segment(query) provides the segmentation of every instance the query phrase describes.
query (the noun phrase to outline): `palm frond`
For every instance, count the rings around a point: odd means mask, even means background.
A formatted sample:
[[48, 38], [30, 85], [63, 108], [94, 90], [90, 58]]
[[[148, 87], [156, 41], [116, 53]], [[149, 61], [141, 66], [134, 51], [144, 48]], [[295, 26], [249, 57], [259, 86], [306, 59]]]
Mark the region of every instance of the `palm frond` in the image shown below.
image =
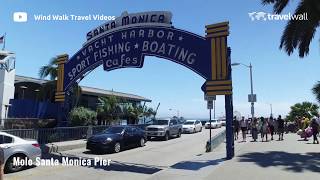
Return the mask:
[[291, 55], [295, 49], [299, 49], [299, 57], [303, 57], [309, 54], [309, 46], [315, 34], [316, 29], [319, 25], [320, 17], [320, 8], [316, 8], [320, 6], [320, 1], [305, 0], [307, 1], [302, 1], [298, 6], [294, 14], [295, 15], [306, 13], [308, 14], [308, 20], [295, 20], [293, 19], [288, 22], [281, 38], [280, 45], [280, 49], [284, 49], [288, 55]]
[[283, 10], [288, 4], [289, 0], [262, 0], [262, 4], [264, 5], [273, 4], [273, 12], [277, 14], [280, 14]]
[[312, 89], [313, 94], [315, 95], [318, 102], [320, 103], [320, 81], [318, 81], [314, 86]]

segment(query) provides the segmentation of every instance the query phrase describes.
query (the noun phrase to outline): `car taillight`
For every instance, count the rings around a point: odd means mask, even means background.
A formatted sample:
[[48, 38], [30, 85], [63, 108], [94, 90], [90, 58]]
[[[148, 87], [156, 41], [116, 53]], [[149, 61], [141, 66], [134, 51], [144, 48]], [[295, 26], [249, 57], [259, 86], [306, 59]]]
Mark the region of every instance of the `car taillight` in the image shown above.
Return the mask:
[[36, 144], [32, 144], [33, 146], [39, 148], [40, 146], [37, 142]]

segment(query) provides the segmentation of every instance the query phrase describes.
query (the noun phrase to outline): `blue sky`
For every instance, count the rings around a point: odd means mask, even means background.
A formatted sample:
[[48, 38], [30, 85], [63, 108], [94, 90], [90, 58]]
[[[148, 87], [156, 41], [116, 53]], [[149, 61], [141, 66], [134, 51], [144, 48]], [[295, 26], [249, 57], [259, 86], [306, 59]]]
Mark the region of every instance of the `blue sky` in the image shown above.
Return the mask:
[[[103, 21], [69, 22], [37, 22], [33, 20], [33, 14], [74, 14], [83, 15], [101, 13], [105, 15], [118, 16], [124, 11], [131, 13], [154, 10], [162, 10], [171, 11], [173, 15], [173, 23], [175, 27], [187, 30], [203, 36], [205, 32], [204, 25], [226, 21], [230, 21], [230, 34], [228, 44], [232, 49], [232, 61], [247, 64], [252, 63], [253, 69], [254, 93], [257, 93], [256, 116], [266, 116], [270, 114], [270, 104], [273, 104], [273, 113], [285, 115], [289, 111], [289, 107], [296, 102], [307, 101], [316, 102], [310, 90], [319, 77], [320, 60], [319, 33], [318, 31], [310, 47], [310, 55], [301, 60], [296, 53], [289, 57], [278, 48], [281, 35], [287, 21], [253, 21], [249, 18], [248, 13], [262, 11], [272, 13], [272, 6], [262, 6], [259, 0], [244, 0], [240, 1], [228, 0], [221, 1], [215, 0], [187, 0], [183, 1], [173, 0], [140, 0], [134, 1], [130, 0], [116, 1], [90, 0], [65, 1], [33, 0], [26, 1], [14, 0], [2, 0], [0, 8], [0, 34], [7, 33], [6, 45], [7, 49], [16, 53], [17, 59], [16, 65], [17, 74], [34, 77], [38, 77], [38, 69], [48, 62], [50, 58], [58, 54], [67, 53], [71, 56], [79, 50], [84, 42], [88, 31], [103, 23]], [[204, 83], [204, 79], [186, 68], [167, 60], [151, 57], [146, 57], [143, 69], [123, 69], [107, 72], [100, 67], [87, 76], [80, 84], [84, 85], [137, 94], [154, 100], [148, 106], [155, 107], [160, 101], [159, 116], [175, 115], [175, 111], [169, 111], [169, 108], [179, 110], [181, 115], [187, 117], [208, 117], [208, 112], [200, 87]], [[249, 70], [242, 66], [233, 67], [234, 109], [246, 117], [250, 112], [250, 106], [247, 100], [247, 95], [250, 91]], [[16, 23], [12, 21], [12, 13], [16, 11], [24, 11], [28, 13], [30, 20], [26, 23]], [[224, 114], [224, 97], [217, 97], [217, 116]], [[292, 12], [297, 3], [291, 1], [290, 6], [284, 10], [283, 14]]]

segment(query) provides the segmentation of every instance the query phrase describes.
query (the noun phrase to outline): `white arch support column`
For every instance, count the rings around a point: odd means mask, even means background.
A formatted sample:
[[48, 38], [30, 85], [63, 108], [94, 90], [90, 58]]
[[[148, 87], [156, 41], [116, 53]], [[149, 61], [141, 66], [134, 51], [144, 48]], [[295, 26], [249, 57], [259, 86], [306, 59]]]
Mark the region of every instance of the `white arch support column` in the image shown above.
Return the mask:
[[15, 54], [11, 52], [7, 51], [0, 51], [0, 118], [1, 122], [0, 126], [4, 126], [4, 122], [3, 119], [7, 118], [8, 112], [8, 110], [10, 106], [9, 101], [14, 98], [14, 93], [15, 89], [14, 85], [15, 77]]

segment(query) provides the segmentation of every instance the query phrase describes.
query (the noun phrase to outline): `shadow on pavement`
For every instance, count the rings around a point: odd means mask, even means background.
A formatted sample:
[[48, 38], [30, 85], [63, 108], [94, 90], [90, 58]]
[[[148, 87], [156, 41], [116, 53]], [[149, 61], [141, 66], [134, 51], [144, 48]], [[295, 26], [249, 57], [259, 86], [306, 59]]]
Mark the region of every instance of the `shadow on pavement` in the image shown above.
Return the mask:
[[294, 153], [290, 153], [279, 151], [271, 151], [267, 152], [257, 152], [249, 153], [239, 156], [239, 161], [242, 162], [253, 162], [258, 165], [262, 167], [278, 166], [283, 167], [284, 167], [284, 170], [292, 171], [294, 172], [301, 173], [305, 171], [318, 172], [320, 172], [320, 153], [314, 153], [312, 152], [304, 154]]
[[100, 163], [95, 164], [95, 159], [93, 158], [82, 157], [70, 155], [64, 155], [66, 154], [61, 155], [57, 154], [46, 154], [44, 155], [43, 155], [42, 159], [47, 160], [53, 159], [54, 160], [58, 160], [60, 164], [61, 163], [63, 162], [63, 158], [65, 161], [66, 159], [71, 160], [83, 160], [90, 161], [91, 165], [87, 166], [81, 165], [81, 167], [89, 168], [100, 169], [108, 171], [122, 171], [146, 174], [153, 174], [159, 171], [165, 167], [156, 166], [141, 164], [124, 162], [116, 161], [111, 160], [111, 162], [109, 166], [108, 165], [104, 165], [98, 164]]
[[183, 161], [176, 164], [172, 166], [171, 167], [171, 168], [178, 169], [192, 170], [195, 171], [200, 170], [202, 168], [209, 166], [217, 165], [222, 162], [226, 160], [225, 158], [219, 158], [221, 159], [211, 160], [206, 160], [188, 161]]

